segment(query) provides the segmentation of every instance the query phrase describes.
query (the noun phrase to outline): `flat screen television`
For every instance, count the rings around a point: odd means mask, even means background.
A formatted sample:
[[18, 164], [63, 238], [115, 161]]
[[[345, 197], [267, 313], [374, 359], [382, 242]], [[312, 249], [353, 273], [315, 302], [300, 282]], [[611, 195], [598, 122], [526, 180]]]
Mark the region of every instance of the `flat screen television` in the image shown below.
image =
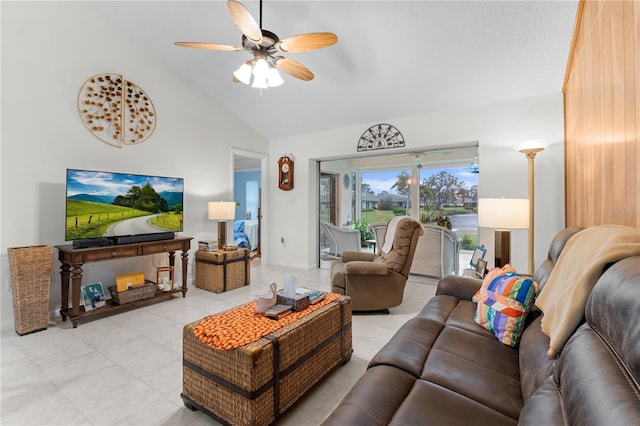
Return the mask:
[[183, 231], [183, 207], [184, 179], [180, 178], [120, 173], [87, 170], [67, 169], [66, 178], [66, 213], [65, 240], [75, 242], [84, 240], [112, 238], [116, 241], [120, 237], [142, 235], [164, 234]]

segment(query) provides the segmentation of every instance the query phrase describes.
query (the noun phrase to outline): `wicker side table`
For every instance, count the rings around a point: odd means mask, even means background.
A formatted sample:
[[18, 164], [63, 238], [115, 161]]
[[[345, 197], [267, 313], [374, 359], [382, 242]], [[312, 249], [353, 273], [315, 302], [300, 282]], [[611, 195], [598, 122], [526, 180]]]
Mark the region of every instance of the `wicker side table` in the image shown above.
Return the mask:
[[250, 253], [248, 249], [244, 248], [231, 251], [208, 251], [198, 250], [195, 255], [195, 287], [217, 293], [225, 292], [250, 284]]

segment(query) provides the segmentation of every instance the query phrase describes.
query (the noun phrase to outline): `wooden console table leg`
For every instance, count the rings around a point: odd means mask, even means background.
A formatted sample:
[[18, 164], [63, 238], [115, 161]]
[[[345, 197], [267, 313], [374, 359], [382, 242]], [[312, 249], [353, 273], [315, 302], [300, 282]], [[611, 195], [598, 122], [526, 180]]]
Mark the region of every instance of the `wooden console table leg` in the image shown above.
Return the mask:
[[61, 272], [60, 270], [61, 278], [61, 305], [60, 314], [63, 321], [66, 321], [67, 317], [66, 313], [68, 309], [69, 292], [69, 288], [70, 274], [71, 266], [67, 263], [62, 262], [61, 267]]
[[188, 250], [183, 248], [182, 253], [182, 290], [183, 298], [186, 297], [186, 294], [188, 290], [187, 283], [188, 269]]
[[79, 321], [80, 311], [79, 307], [80, 303], [82, 276], [83, 275], [82, 264], [76, 264], [72, 266], [71, 276], [72, 292], [71, 296], [72, 296], [71, 320], [73, 324], [73, 328], [77, 328], [78, 323]]

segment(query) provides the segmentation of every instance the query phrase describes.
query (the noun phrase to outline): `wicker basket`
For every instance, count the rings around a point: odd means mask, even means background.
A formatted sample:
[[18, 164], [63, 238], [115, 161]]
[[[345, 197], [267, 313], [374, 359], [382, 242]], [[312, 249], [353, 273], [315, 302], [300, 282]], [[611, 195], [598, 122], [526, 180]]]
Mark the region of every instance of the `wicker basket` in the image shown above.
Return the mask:
[[157, 285], [149, 280], [145, 280], [145, 284], [122, 292], [118, 292], [115, 286], [109, 286], [108, 288], [113, 302], [119, 305], [123, 305], [140, 300], [153, 297], [156, 293]]
[[8, 254], [13, 297], [15, 331], [20, 335], [22, 335], [47, 329], [49, 317], [49, 300], [53, 252], [53, 246], [39, 245], [41, 246], [17, 247], [8, 249]]

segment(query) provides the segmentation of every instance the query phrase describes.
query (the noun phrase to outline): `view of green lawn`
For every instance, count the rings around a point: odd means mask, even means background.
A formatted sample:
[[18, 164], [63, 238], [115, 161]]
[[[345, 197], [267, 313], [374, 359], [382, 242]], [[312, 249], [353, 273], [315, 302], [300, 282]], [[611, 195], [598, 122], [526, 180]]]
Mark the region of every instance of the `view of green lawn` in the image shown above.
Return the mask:
[[[398, 212], [398, 210], [380, 210], [364, 209], [362, 212], [362, 218], [353, 225], [354, 229], [360, 230], [363, 241], [369, 239], [373, 239], [373, 235], [368, 232], [368, 225], [372, 223], [387, 222], [394, 216], [404, 214], [404, 212]], [[420, 217], [430, 217], [445, 216], [449, 217], [461, 214], [472, 214], [477, 213], [477, 208], [471, 209], [460, 207], [446, 207], [437, 210], [420, 208]], [[458, 235], [461, 241], [461, 248], [464, 250], [472, 250], [477, 245], [478, 237], [476, 231], [467, 229], [454, 230]]]

